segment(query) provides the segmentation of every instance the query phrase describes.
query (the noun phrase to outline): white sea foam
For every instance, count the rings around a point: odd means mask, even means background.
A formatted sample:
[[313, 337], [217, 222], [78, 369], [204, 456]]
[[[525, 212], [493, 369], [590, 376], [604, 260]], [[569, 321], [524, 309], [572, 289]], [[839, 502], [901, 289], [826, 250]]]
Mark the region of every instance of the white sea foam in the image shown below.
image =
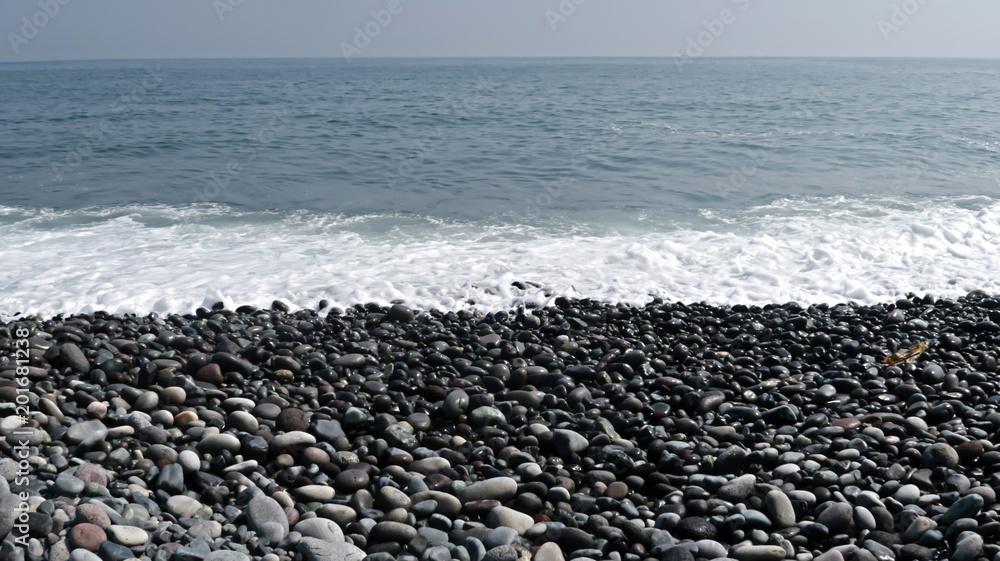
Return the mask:
[[[816, 199], [784, 200], [739, 212], [703, 212], [699, 225], [681, 228], [663, 226], [640, 233], [617, 233], [606, 228], [528, 226], [514, 223], [444, 221], [393, 215], [350, 217], [304, 213], [240, 213], [224, 207], [187, 208], [139, 207], [58, 212], [0, 208], [0, 314], [6, 318], [17, 312], [45, 315], [100, 310], [115, 312], [186, 312], [217, 301], [264, 306], [279, 298], [296, 307], [314, 308], [322, 298], [335, 305], [402, 300], [415, 307], [448, 309], [471, 307], [486, 310], [544, 303], [557, 294], [640, 304], [655, 296], [672, 300], [729, 303], [888, 301], [910, 292], [955, 296], [977, 289], [1000, 292], [1000, 204], [988, 201], [935, 199], [916, 204], [886, 199]], [[527, 284], [524, 290], [513, 287], [515, 281]]]

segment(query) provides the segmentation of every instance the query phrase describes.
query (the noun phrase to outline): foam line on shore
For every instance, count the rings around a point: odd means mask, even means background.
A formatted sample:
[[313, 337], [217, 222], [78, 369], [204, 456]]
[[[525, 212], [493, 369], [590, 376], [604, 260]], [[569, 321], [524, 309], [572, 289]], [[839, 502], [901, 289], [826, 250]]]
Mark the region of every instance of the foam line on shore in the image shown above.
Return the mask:
[[548, 302], [554, 294], [642, 304], [654, 295], [670, 300], [727, 303], [886, 301], [910, 292], [954, 296], [976, 289], [1000, 291], [994, 272], [1000, 267], [998, 206], [990, 201], [938, 199], [912, 203], [880, 199], [858, 200], [818, 198], [779, 201], [739, 212], [703, 212], [697, 224], [671, 226], [646, 217], [643, 228], [563, 221], [460, 221], [410, 215], [339, 215], [308, 213], [247, 213], [220, 206], [177, 208], [142, 206], [48, 212], [5, 207], [0, 214], [0, 234], [4, 241], [0, 314], [23, 312], [45, 315], [100, 310], [115, 312], [186, 311], [218, 301], [263, 306], [278, 297], [294, 307], [313, 308], [323, 298], [336, 305], [401, 300], [414, 307], [448, 309], [473, 307], [486, 311]]

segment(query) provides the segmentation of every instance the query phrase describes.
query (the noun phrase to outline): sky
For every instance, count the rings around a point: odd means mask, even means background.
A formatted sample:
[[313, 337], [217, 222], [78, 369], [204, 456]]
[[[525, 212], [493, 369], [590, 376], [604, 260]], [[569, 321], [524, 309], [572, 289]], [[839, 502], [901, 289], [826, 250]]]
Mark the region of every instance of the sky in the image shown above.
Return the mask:
[[1000, 2], [991, 0], [517, 0], [155, 0], [1, 0], [0, 5], [0, 62], [93, 59], [247, 58], [343, 57], [352, 60], [367, 57], [642, 57], [709, 56], [945, 57], [1000, 58], [1000, 36], [994, 27], [1000, 19]]

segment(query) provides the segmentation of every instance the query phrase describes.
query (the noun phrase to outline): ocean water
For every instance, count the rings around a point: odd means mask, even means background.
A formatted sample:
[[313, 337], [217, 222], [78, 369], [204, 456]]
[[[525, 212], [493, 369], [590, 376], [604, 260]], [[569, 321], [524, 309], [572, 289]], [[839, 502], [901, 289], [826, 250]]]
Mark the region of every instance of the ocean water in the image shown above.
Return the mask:
[[314, 60], [117, 61], [0, 64], [0, 313], [183, 312], [214, 303], [266, 305], [278, 298], [297, 308], [401, 300], [415, 307], [492, 309], [544, 304], [559, 294], [642, 304], [652, 298], [723, 303], [886, 301], [913, 291], [951, 297], [976, 289], [998, 291], [1000, 216], [1000, 68], [995, 61], [824, 59], [697, 59], [679, 68], [669, 59]]

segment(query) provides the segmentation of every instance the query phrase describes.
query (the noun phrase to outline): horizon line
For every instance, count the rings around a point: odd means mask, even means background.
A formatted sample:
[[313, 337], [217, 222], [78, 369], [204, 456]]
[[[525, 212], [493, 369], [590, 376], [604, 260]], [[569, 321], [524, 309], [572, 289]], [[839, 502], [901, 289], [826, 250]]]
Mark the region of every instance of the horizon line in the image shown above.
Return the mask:
[[[397, 56], [364, 56], [355, 58], [354, 61], [401, 60], [472, 60], [495, 59], [557, 59], [572, 60], [595, 59], [660, 59], [668, 61], [673, 60], [678, 55], [524, 55], [442, 56], [417, 56], [399, 55]], [[0, 64], [64, 63], [69, 62], [118, 62], [141, 61], [186, 61], [233, 60], [343, 60], [343, 56], [273, 56], [251, 57], [157, 57], [135, 58], [89, 58], [14, 60], [0, 60]], [[1000, 60], [1000, 56], [880, 56], [858, 55], [810, 55], [806, 56], [766, 55], [704, 55], [692, 59], [738, 60], [743, 59], [766, 59], [781, 60], [810, 59], [895, 60], [974, 60], [979, 61]]]

